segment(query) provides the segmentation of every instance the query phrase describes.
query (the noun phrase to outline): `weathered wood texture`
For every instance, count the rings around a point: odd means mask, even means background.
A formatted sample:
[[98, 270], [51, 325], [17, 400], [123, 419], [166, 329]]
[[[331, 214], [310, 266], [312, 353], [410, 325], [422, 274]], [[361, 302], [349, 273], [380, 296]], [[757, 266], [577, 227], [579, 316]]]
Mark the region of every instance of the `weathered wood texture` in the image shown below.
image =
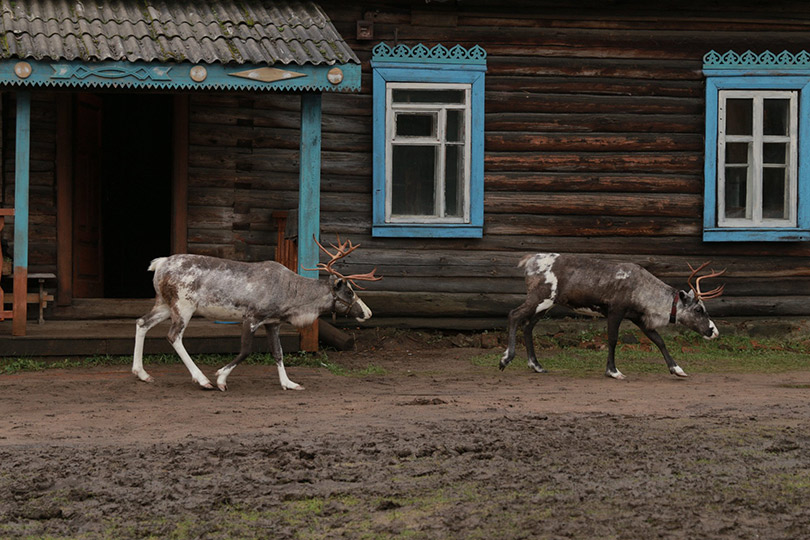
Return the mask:
[[[387, 279], [369, 285], [369, 305], [382, 317], [503, 316], [520, 301], [524, 284], [515, 264], [523, 254], [539, 251], [575, 252], [638, 262], [672, 285], [686, 287], [687, 264], [713, 259], [715, 267], [728, 267], [726, 294], [709, 308], [720, 315], [810, 314], [810, 246], [806, 243], [706, 243], [702, 241], [705, 79], [701, 72], [703, 55], [710, 50], [800, 51], [805, 48], [810, 25], [810, 7], [800, 2], [779, 2], [780, 11], [751, 1], [736, 4], [733, 11], [706, 2], [655, 3], [637, 2], [487, 2], [475, 0], [461, 3], [374, 2], [359, 8], [343, 3], [325, 1], [324, 6], [342, 34], [349, 39], [359, 18], [374, 21], [374, 41], [349, 41], [364, 63], [363, 93], [353, 98], [351, 116], [365, 95], [370, 100], [370, 53], [377, 42], [435, 45], [480, 45], [488, 51], [486, 83], [485, 228], [482, 240], [370, 239], [366, 207], [353, 214], [336, 210], [323, 213], [323, 234], [341, 232], [364, 244], [346, 265], [351, 272], [374, 264]], [[342, 96], [327, 96], [325, 104], [340, 102]]]
[[[810, 315], [810, 245], [806, 243], [706, 243], [702, 242], [704, 93], [702, 56], [709, 50], [799, 51], [806, 48], [810, 34], [810, 6], [798, 0], [763, 4], [749, 0], [728, 5], [694, 0], [654, 3], [633, 0], [626, 2], [483, 1], [445, 2], [403, 1], [354, 3], [324, 0], [320, 3], [363, 62], [362, 91], [356, 94], [323, 94], [321, 234], [328, 240], [337, 232], [363, 245], [340, 270], [364, 272], [377, 265], [385, 280], [368, 284], [367, 297], [376, 317], [448, 319], [470, 317], [501, 321], [522, 296], [523, 282], [515, 264], [523, 254], [540, 251], [574, 252], [638, 262], [674, 285], [684, 285], [687, 264], [712, 259], [715, 267], [728, 267], [726, 295], [712, 304], [710, 311], [724, 315]], [[395, 41], [406, 44], [482, 46], [487, 50], [485, 137], [485, 223], [483, 239], [383, 239], [371, 237], [372, 167], [370, 55], [374, 44]], [[282, 93], [193, 93], [189, 99], [188, 251], [246, 260], [274, 259], [276, 232], [272, 211], [298, 208], [300, 96]], [[31, 271], [56, 271], [55, 172], [55, 98], [52, 92], [36, 91], [32, 111], [31, 218]], [[13, 92], [5, 92], [3, 108], [3, 148], [14, 148]], [[13, 151], [3, 157], [2, 206], [13, 206]], [[374, 21], [374, 40], [361, 42], [354, 39], [357, 20]]]
[[[701, 56], [711, 49], [797, 51], [805, 48], [810, 25], [810, 8], [799, 2], [780, 2], [781, 10], [748, 2], [730, 11], [700, 2], [654, 5], [639, 1], [620, 4], [539, 2], [468, 3], [372, 2], [363, 5], [324, 1], [323, 7], [363, 61], [363, 89], [358, 95], [323, 95], [322, 235], [329, 239], [337, 232], [363, 244], [342, 267], [349, 272], [362, 272], [375, 265], [386, 280], [368, 285], [369, 304], [379, 317], [502, 317], [521, 300], [523, 280], [515, 265], [523, 254], [539, 251], [564, 251], [638, 262], [672, 284], [685, 287], [687, 264], [712, 259], [717, 267], [728, 267], [726, 295], [712, 307], [724, 315], [810, 314], [810, 247], [806, 244], [702, 243], [704, 91]], [[485, 227], [483, 240], [371, 239], [371, 48], [380, 41], [394, 42], [395, 36], [401, 44], [481, 45], [487, 50], [485, 162]], [[191, 250], [250, 259], [270, 257], [273, 211], [296, 208], [300, 98], [288, 94], [260, 95], [195, 95], [192, 99], [190, 213]], [[354, 41], [356, 20], [374, 21], [374, 41]]]

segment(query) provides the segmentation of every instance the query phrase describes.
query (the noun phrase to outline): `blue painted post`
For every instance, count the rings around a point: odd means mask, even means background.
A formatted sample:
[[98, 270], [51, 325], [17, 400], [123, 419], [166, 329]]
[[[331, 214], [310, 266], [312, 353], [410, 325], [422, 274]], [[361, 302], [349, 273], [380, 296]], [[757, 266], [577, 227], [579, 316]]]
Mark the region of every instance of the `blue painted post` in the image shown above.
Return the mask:
[[30, 133], [31, 103], [31, 95], [29, 90], [18, 90], [17, 95], [15, 173], [15, 208], [14, 231], [14, 293], [12, 335], [17, 336], [24, 336], [26, 332], [27, 303], [28, 245], [29, 211]]
[[[305, 270], [304, 268], [315, 269], [319, 260], [318, 248], [312, 237], [319, 237], [320, 225], [320, 183], [321, 161], [321, 119], [322, 107], [321, 93], [302, 93], [301, 100], [301, 124], [299, 184], [298, 241], [298, 273], [304, 277], [318, 278], [318, 270]], [[313, 352], [318, 350], [318, 322], [316, 321], [311, 327], [300, 330], [300, 350]]]
[[317, 278], [319, 272], [303, 268], [315, 268], [319, 260], [318, 248], [312, 237], [319, 237], [320, 221], [320, 183], [321, 159], [321, 93], [303, 93], [301, 99], [301, 123], [298, 224], [298, 273], [303, 276]]

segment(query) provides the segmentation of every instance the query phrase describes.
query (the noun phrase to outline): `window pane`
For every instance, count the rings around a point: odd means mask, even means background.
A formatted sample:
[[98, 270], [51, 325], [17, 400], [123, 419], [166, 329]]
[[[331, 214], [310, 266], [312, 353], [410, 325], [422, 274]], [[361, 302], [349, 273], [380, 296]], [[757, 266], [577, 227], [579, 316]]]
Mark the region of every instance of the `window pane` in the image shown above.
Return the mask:
[[786, 168], [775, 167], [775, 168], [768, 167], [763, 170], [763, 205], [762, 212], [763, 218], [770, 219], [787, 219], [786, 182]]
[[786, 165], [787, 153], [787, 143], [763, 143], [763, 162], [766, 164], [773, 164]]
[[727, 167], [725, 171], [725, 218], [745, 218], [748, 216], [747, 209], [747, 185], [748, 167]]
[[394, 89], [392, 92], [394, 103], [434, 103], [465, 104], [465, 91], [462, 89], [457, 90], [453, 89], [438, 90], [401, 89]]
[[430, 216], [435, 215], [435, 146], [408, 146], [394, 145], [393, 149], [391, 206], [393, 215], [413, 215]]
[[445, 185], [445, 210], [446, 216], [453, 217], [463, 217], [463, 203], [464, 199], [462, 175], [463, 171], [463, 147], [459, 146], [446, 146]]
[[750, 143], [726, 143], [726, 164], [749, 164]]
[[447, 116], [446, 139], [449, 142], [463, 142], [464, 138], [464, 111], [454, 110], [447, 110]]
[[396, 115], [396, 136], [408, 136], [435, 137], [436, 115], [429, 113], [425, 113], [405, 114], [401, 113]]
[[726, 99], [726, 119], [725, 132], [729, 135], [752, 135], [753, 117], [753, 100], [749, 98], [743, 99]]
[[780, 135], [784, 136], [788, 135], [790, 100], [786, 99], [763, 99], [763, 131], [764, 135]]

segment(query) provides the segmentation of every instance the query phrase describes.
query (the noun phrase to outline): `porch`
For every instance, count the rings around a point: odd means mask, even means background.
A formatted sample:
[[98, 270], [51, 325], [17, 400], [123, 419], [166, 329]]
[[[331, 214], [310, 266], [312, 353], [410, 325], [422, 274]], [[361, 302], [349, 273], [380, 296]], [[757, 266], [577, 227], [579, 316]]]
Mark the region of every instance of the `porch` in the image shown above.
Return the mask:
[[[104, 299], [83, 300], [75, 299], [71, 306], [57, 307], [52, 314], [47, 314], [43, 325], [30, 320], [25, 336], [12, 336], [12, 320], [0, 321], [0, 355], [5, 356], [54, 356], [131, 355], [133, 351], [135, 331], [135, 321], [150, 310], [154, 301], [150, 299], [136, 300]], [[201, 318], [193, 318], [184, 335], [183, 344], [191, 355], [209, 353], [237, 354], [240, 347], [241, 325], [213, 321]], [[145, 354], [174, 353], [173, 349], [166, 338], [170, 322], [166, 321], [153, 328], [147, 335], [144, 348]], [[284, 354], [299, 351], [299, 333], [291, 326], [282, 326], [281, 342]], [[263, 330], [259, 330], [254, 341], [253, 352], [268, 352]]]

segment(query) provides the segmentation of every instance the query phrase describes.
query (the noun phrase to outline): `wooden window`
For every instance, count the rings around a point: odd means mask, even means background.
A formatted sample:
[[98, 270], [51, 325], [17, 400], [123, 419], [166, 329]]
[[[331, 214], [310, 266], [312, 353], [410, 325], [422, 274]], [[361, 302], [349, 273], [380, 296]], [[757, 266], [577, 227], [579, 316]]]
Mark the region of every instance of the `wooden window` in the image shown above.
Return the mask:
[[797, 142], [798, 108], [796, 91], [755, 91], [725, 90], [719, 93], [718, 121], [717, 184], [718, 227], [796, 227], [797, 177]]
[[470, 223], [470, 98], [471, 84], [397, 83], [386, 84], [386, 132], [385, 223], [417, 223], [421, 224]]
[[810, 74], [761, 71], [759, 75], [749, 69], [736, 71], [712, 69], [711, 74], [719, 73], [724, 76], [707, 76], [703, 240], [708, 241], [810, 241], [810, 148]]
[[410, 48], [400, 45], [392, 49], [382, 44], [375, 47], [372, 63], [373, 80], [374, 170], [372, 235], [382, 237], [482, 237], [483, 231], [484, 92], [485, 52], [478, 47], [468, 50], [459, 47], [449, 50], [440, 46], [430, 49], [420, 46]]

